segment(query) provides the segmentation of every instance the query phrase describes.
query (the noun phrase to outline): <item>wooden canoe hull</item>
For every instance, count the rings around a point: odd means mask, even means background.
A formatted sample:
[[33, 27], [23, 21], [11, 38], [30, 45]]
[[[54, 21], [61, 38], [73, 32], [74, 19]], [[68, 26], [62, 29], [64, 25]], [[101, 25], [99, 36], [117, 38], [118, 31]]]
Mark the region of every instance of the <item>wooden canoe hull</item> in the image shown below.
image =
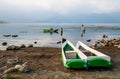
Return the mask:
[[[110, 60], [112, 59], [109, 57], [109, 56], [102, 53], [96, 50], [89, 47], [83, 43], [79, 41], [76, 46], [76, 48], [80, 50], [79, 48], [81, 48], [85, 50], [90, 52], [91, 53], [95, 55], [96, 56], [87, 56], [87, 63], [88, 67], [108, 67], [112, 65]], [[81, 50], [84, 54], [85, 54], [85, 52]]]
[[[86, 62], [80, 58], [77, 54], [77, 51], [76, 50], [72, 43], [67, 40], [62, 46], [62, 57], [63, 63], [66, 68], [86, 68], [87, 66]], [[76, 52], [76, 54], [75, 58], [71, 59], [67, 58], [67, 53], [68, 55], [71, 54], [66, 52], [71, 51], [72, 51]]]

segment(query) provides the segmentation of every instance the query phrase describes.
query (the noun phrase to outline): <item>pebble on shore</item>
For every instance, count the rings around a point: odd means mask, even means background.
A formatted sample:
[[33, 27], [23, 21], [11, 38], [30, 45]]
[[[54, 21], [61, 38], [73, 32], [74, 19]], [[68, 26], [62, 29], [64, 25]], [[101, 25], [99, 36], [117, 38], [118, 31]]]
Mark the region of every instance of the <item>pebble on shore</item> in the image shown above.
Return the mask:
[[[97, 41], [96, 42], [96, 43], [90, 47], [95, 48], [97, 45], [98, 47], [98, 44], [101, 46], [105, 47], [108, 46], [114, 46], [118, 48], [120, 48], [120, 40], [115, 39], [107, 40], [102, 39]], [[98, 43], [98, 42], [99, 42], [100, 43]]]

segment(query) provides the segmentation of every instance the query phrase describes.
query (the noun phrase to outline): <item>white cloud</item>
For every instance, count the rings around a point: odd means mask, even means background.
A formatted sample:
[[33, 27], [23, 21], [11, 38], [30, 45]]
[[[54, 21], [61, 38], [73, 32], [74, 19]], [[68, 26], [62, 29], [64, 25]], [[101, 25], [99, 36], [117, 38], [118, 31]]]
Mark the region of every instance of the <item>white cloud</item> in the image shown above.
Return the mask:
[[14, 10], [14, 8], [21, 10], [19, 11], [30, 12], [38, 12], [42, 11], [40, 12], [45, 11], [56, 12], [56, 13], [64, 15], [72, 13], [108, 13], [120, 11], [120, 7], [119, 6], [120, 0], [1, 0], [0, 3], [0, 7], [2, 3], [6, 5], [3, 5], [5, 9], [5, 6], [11, 7], [12, 4]]
[[114, 0], [93, 0], [89, 2], [89, 3], [92, 8], [90, 9], [92, 9], [94, 13], [109, 13], [113, 12], [120, 11], [119, 3], [120, 1]]

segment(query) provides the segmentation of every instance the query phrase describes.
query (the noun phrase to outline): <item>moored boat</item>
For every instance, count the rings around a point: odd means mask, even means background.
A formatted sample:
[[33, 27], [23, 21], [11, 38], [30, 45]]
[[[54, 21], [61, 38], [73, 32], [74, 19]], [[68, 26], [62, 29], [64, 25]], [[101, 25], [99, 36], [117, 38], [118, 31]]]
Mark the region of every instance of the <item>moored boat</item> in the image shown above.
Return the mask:
[[109, 56], [102, 53], [96, 50], [91, 48], [83, 43], [79, 41], [78, 42], [76, 45], [76, 48], [83, 52], [87, 57], [87, 63], [88, 67], [107, 67], [111, 66], [111, 58]]
[[58, 30], [60, 29], [54, 29], [56, 30], [52, 29], [44, 29], [43, 32], [46, 33], [58, 33]]
[[87, 66], [86, 61], [87, 57], [81, 52], [75, 48], [73, 44], [67, 40], [63, 43], [62, 48], [62, 55], [63, 63], [66, 68], [86, 68]]

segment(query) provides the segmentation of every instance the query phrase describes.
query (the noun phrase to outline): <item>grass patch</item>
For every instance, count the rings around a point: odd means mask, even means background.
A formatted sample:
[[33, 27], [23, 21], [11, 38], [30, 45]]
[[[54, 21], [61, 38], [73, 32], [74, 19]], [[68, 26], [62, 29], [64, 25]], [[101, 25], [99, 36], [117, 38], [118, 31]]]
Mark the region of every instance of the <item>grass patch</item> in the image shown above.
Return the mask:
[[3, 78], [0, 79], [23, 79], [23, 78], [18, 76], [8, 75], [7, 74], [1, 77]]

